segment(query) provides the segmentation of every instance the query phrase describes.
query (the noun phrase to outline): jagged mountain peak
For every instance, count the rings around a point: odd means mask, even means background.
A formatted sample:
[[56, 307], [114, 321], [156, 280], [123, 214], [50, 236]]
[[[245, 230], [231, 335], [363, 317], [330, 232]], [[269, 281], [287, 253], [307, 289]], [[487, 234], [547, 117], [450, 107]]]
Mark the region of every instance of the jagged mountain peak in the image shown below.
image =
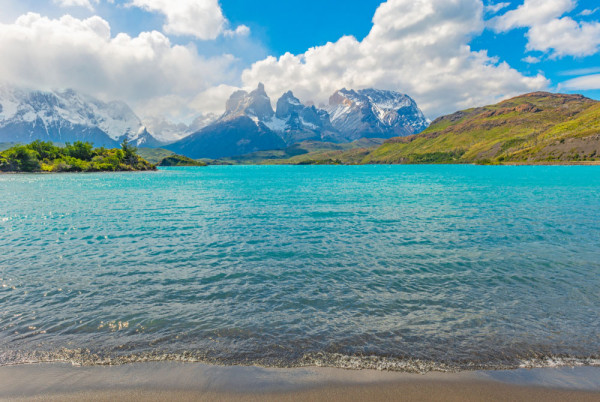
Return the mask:
[[301, 103], [299, 99], [295, 97], [292, 91], [287, 91], [281, 96], [277, 102], [276, 113], [276, 117], [283, 118], [290, 115], [291, 112], [296, 112], [300, 109], [307, 107]]
[[[225, 113], [213, 123], [172, 145], [170, 149], [194, 157], [234, 156], [247, 149], [261, 150], [272, 149], [275, 143], [289, 145], [308, 140], [316, 141], [349, 142], [365, 137], [386, 138], [413, 134], [427, 127], [427, 120], [411, 98], [398, 92], [372, 89], [355, 90], [351, 89], [340, 89], [331, 96], [327, 110], [304, 104], [290, 91], [285, 92], [277, 101], [275, 112], [264, 86], [261, 82], [253, 92], [241, 90], [235, 91], [227, 101]], [[229, 151], [223, 144], [231, 144]]]
[[256, 89], [249, 93], [243, 90], [238, 90], [232, 94], [226, 103], [226, 110], [224, 114], [219, 120], [225, 121], [234, 119], [243, 116], [249, 117], [256, 121], [260, 121], [267, 120], [273, 117], [274, 113], [273, 109], [271, 105], [271, 101], [266, 92], [263, 84], [259, 83]]

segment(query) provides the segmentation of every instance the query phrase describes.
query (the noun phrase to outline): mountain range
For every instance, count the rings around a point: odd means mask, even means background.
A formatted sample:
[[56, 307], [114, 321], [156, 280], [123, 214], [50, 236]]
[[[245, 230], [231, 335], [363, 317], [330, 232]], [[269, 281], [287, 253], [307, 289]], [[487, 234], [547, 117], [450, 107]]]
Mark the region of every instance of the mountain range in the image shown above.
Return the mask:
[[302, 141], [318, 141], [340, 143], [352, 142], [360, 138], [389, 138], [401, 135], [412, 135], [425, 129], [429, 123], [414, 101], [408, 96], [397, 92], [369, 89], [357, 91], [342, 89], [333, 94], [329, 101], [329, 106], [323, 109], [303, 104], [291, 91], [285, 93], [278, 99], [275, 111], [263, 85], [259, 84], [253, 92], [237, 91], [227, 100], [225, 113], [214, 122], [195, 133], [164, 148], [192, 158], [222, 158], [265, 150], [284, 148]]
[[[537, 92], [523, 95], [491, 105], [463, 110], [437, 119], [430, 124], [411, 97], [395, 92], [372, 89], [336, 91], [329, 99], [329, 105], [320, 107], [304, 104], [289, 91], [278, 98], [275, 110], [261, 83], [253, 92], [235, 91], [226, 103], [226, 110], [220, 117], [200, 116], [192, 125], [177, 125], [158, 119], [151, 126], [161, 128], [162, 134], [154, 137], [132, 110], [124, 102], [104, 102], [71, 90], [47, 92], [0, 86], [0, 143], [27, 143], [37, 139], [59, 143], [81, 140], [109, 148], [116, 147], [125, 139], [137, 146], [164, 156], [173, 152], [193, 158], [221, 159], [222, 163], [446, 163], [553, 163], [576, 162], [595, 163], [600, 160], [600, 102], [578, 95]], [[165, 145], [163, 139], [180, 138], [163, 149], [150, 149]]]
[[600, 102], [575, 94], [561, 94], [542, 92], [534, 92], [505, 100], [500, 103], [463, 110], [438, 118], [425, 130], [418, 134], [388, 139], [381, 144], [358, 143], [352, 148], [335, 147], [324, 144], [300, 144], [284, 153], [257, 153], [235, 158], [225, 162], [244, 163], [248, 160], [256, 164], [425, 164], [444, 163], [461, 164], [465, 163], [490, 164], [600, 164]]
[[73, 90], [57, 91], [44, 91], [28, 90], [4, 85], [0, 87], [0, 142], [15, 142], [28, 143], [35, 140], [51, 141], [57, 143], [75, 142], [79, 140], [92, 142], [95, 146], [116, 147], [125, 139], [137, 146], [155, 147], [163, 144], [154, 138], [127, 104], [116, 101], [106, 103], [87, 95], [81, 94]]
[[192, 158], [214, 158], [229, 157], [264, 150], [281, 149], [303, 141], [321, 141], [337, 143], [348, 143], [361, 138], [388, 138], [418, 133], [426, 128], [429, 123], [414, 101], [408, 96], [397, 92], [372, 89], [336, 91], [331, 97], [328, 106], [321, 108], [304, 104], [289, 90], [279, 98], [274, 109], [263, 85], [259, 84], [253, 92], [235, 91], [226, 103], [225, 113], [216, 119], [209, 115], [202, 115], [189, 125], [172, 123], [159, 119], [150, 119], [149, 125], [159, 134], [153, 135], [126, 103], [116, 101], [104, 102], [73, 90], [55, 91], [28, 90], [5, 85], [0, 87], [0, 142], [14, 142], [27, 143], [37, 139], [59, 143], [73, 142], [79, 140], [92, 142], [96, 146], [115, 147], [125, 139], [139, 147], [160, 147], [172, 142], [164, 148]]

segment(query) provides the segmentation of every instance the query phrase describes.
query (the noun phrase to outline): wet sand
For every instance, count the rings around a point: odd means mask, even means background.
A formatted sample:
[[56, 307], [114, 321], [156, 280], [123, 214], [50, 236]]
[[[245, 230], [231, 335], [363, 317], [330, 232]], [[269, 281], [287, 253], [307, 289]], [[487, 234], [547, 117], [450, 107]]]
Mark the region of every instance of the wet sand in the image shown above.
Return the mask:
[[600, 367], [589, 367], [478, 372], [411, 374], [367, 370], [357, 371], [322, 368], [279, 369], [252, 367], [226, 367], [165, 362], [161, 363], [146, 363], [109, 367], [74, 367], [69, 364], [41, 364], [0, 367], [0, 399], [24, 401], [75, 401], [84, 400], [107, 401], [119, 400], [144, 401], [174, 400], [189, 401], [385, 401], [393, 400], [434, 401], [600, 401]]

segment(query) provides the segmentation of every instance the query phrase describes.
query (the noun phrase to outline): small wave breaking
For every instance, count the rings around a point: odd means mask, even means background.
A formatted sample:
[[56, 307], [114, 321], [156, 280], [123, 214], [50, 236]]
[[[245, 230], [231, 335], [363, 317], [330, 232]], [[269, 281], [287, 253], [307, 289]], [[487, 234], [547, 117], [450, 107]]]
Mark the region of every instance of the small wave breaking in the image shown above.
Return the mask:
[[139, 363], [162, 362], [196, 363], [226, 366], [252, 366], [278, 368], [294, 368], [317, 367], [336, 368], [354, 370], [373, 370], [425, 374], [429, 372], [453, 372], [483, 370], [506, 370], [524, 368], [540, 368], [579, 367], [583, 366], [600, 367], [600, 356], [579, 357], [573, 356], [543, 356], [494, 361], [460, 362], [445, 362], [412, 358], [402, 358], [379, 356], [363, 356], [321, 352], [306, 354], [299, 360], [249, 359], [219, 359], [198, 351], [188, 351], [177, 353], [165, 353], [157, 351], [144, 353], [123, 355], [96, 353], [86, 349], [63, 349], [53, 351], [38, 351], [32, 352], [10, 351], [0, 352], [0, 366], [52, 363], [66, 363], [75, 366], [113, 366]]

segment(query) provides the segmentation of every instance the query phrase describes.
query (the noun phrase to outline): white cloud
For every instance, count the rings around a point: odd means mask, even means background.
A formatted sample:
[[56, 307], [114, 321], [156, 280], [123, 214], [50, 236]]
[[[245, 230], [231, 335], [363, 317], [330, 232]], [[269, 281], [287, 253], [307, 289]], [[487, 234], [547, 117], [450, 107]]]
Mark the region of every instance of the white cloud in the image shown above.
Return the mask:
[[563, 71], [559, 73], [559, 75], [564, 76], [576, 76], [593, 74], [600, 73], [600, 67], [590, 67], [588, 68], [584, 68], [569, 70]]
[[250, 28], [245, 25], [240, 25], [234, 30], [229, 30], [229, 29], [224, 31], [224, 35], [228, 37], [243, 36], [248, 36], [250, 33]]
[[530, 55], [522, 59], [525, 63], [532, 64], [536, 64], [541, 62], [541, 59], [538, 57], [532, 56]]
[[578, 14], [580, 16], [589, 16], [595, 14], [600, 8], [596, 8], [594, 9], [585, 9]]
[[146, 101], [140, 101], [138, 107], [140, 117], [146, 120], [154, 118], [163, 118], [178, 122], [189, 122], [195, 118], [199, 113], [206, 114], [220, 114], [224, 111], [225, 104], [230, 95], [240, 88], [224, 84], [219, 85], [200, 90], [193, 93], [182, 94], [178, 93], [172, 93], [162, 96], [157, 96]]
[[574, 8], [576, 4], [574, 0], [525, 0], [524, 3], [517, 8], [509, 11], [502, 15], [492, 20], [492, 25], [495, 30], [499, 32], [505, 32], [515, 28], [526, 27], [531, 27], [540, 24], [546, 23], [551, 20], [561, 16]]
[[600, 89], [600, 74], [593, 74], [574, 78], [559, 84], [559, 89], [578, 90], [593, 90]]
[[169, 103], [163, 99], [173, 93], [188, 103], [203, 91], [223, 82], [235, 80], [238, 75], [231, 69], [235, 59], [231, 54], [207, 58], [200, 56], [193, 45], [182, 46], [172, 44], [165, 35], [157, 31], [140, 33], [136, 38], [122, 33], [112, 36], [109, 23], [97, 16], [82, 20], [66, 15], [57, 20], [30, 13], [19, 17], [13, 24], [0, 24], [0, 51], [3, 60], [0, 64], [0, 78], [12, 84], [42, 89], [63, 88], [73, 88], [106, 100], [117, 99], [128, 101], [139, 114], [143, 115], [144, 109], [158, 110], [160, 106], [167, 105], [160, 111], [165, 115], [185, 113], [186, 102], [172, 104], [173, 109], [169, 109]]
[[336, 42], [309, 49], [306, 53], [298, 55], [286, 54], [278, 58], [270, 57], [256, 63], [242, 74], [242, 80], [247, 87], [255, 86], [259, 81], [264, 82], [271, 95], [276, 96], [291, 88], [304, 101], [325, 102], [334, 91], [342, 87], [359, 88], [372, 87], [398, 90], [412, 95], [430, 118], [460, 109], [493, 102], [504, 97], [547, 87], [548, 81], [542, 76], [528, 77], [488, 56], [485, 51], [472, 51], [468, 45], [472, 37], [481, 33], [483, 29], [483, 3], [479, 0], [390, 0], [379, 7], [373, 19], [373, 28], [367, 37], [361, 42], [350, 36], [343, 37]]
[[92, 2], [98, 4], [99, 0], [86, 0], [53, 0], [54, 3], [57, 4], [62, 7], [84, 7], [90, 9], [88, 10], [92, 10], [94, 9], [92, 4], [90, 3]]
[[491, 20], [489, 25], [497, 32], [506, 32], [516, 28], [528, 28], [527, 36], [528, 40], [527, 50], [536, 50], [550, 53], [552, 57], [574, 56], [581, 57], [596, 54], [600, 47], [600, 22], [578, 22], [570, 17], [560, 17], [574, 9], [577, 4], [575, 0], [525, 0], [521, 6]]
[[527, 49], [549, 52], [558, 57], [571, 55], [580, 57], [593, 55], [599, 51], [600, 45], [600, 23], [596, 22], [590, 23], [579, 23], [568, 17], [558, 19], [554, 19], [544, 24], [536, 25], [530, 28], [528, 35], [528, 40]]
[[243, 25], [233, 30], [228, 29], [229, 23], [224, 16], [218, 0], [132, 0], [129, 5], [153, 12], [158, 12], [165, 15], [167, 22], [163, 27], [164, 32], [168, 34], [193, 36], [199, 39], [205, 40], [214, 39], [223, 34], [230, 36], [238, 34], [245, 36], [249, 34], [249, 28]]
[[499, 12], [501, 10], [510, 6], [510, 2], [500, 2], [502, 3], [490, 4], [485, 7], [485, 11], [490, 14], [495, 14]]

